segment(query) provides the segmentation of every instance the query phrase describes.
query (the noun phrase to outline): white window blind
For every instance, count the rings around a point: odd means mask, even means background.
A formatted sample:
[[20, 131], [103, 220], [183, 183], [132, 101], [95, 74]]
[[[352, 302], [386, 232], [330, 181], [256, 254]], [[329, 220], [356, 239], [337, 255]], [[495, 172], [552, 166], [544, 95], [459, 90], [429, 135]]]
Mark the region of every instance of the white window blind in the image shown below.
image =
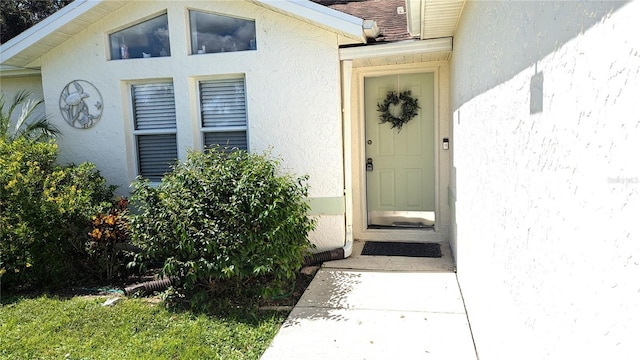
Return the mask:
[[236, 78], [232, 79], [221, 79], [204, 81], [200, 82], [201, 123], [205, 147], [217, 144], [225, 148], [247, 150], [247, 116], [245, 86], [244, 78]]
[[134, 118], [134, 135], [136, 139], [136, 146], [138, 161], [138, 170], [140, 175], [152, 181], [160, 181], [163, 175], [170, 171], [177, 158], [176, 124], [175, 101], [173, 83], [163, 83], [141, 84], [132, 85], [132, 95]]

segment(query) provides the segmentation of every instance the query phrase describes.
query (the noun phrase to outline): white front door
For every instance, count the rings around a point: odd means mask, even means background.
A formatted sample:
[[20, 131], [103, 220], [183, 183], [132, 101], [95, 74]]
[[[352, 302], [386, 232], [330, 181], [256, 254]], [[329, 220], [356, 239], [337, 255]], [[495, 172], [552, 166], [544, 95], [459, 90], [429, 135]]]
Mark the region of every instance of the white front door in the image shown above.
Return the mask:
[[[368, 226], [372, 228], [379, 227], [432, 227], [435, 223], [435, 165], [434, 142], [434, 73], [420, 73], [365, 78], [365, 147]], [[390, 91], [402, 92], [410, 89], [412, 97], [418, 100], [418, 115], [402, 126], [401, 130], [391, 127], [391, 123], [381, 123], [377, 104], [382, 104]], [[392, 115], [399, 116], [400, 106], [390, 106]]]

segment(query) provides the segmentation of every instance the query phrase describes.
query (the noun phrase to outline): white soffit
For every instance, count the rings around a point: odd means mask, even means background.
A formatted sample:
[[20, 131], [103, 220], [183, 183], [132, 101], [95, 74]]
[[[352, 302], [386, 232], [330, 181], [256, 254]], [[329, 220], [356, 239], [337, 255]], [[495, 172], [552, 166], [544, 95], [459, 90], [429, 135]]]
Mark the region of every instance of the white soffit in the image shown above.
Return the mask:
[[[421, 39], [427, 39], [453, 36], [457, 26], [464, 6], [465, 0], [421, 0], [423, 4], [422, 13], [422, 24]], [[409, 2], [420, 1], [418, 0], [406, 0]]]
[[47, 52], [67, 40], [114, 11], [125, 5], [126, 1], [82, 0], [76, 0], [19, 35], [0, 46], [0, 64], [18, 67], [26, 67], [37, 60]]
[[432, 53], [451, 52], [453, 48], [453, 44], [451, 36], [446, 38], [424, 40], [414, 40], [381, 44], [376, 45], [360, 46], [345, 48], [340, 48], [340, 60], [351, 60], [393, 56], [412, 55], [419, 54]]

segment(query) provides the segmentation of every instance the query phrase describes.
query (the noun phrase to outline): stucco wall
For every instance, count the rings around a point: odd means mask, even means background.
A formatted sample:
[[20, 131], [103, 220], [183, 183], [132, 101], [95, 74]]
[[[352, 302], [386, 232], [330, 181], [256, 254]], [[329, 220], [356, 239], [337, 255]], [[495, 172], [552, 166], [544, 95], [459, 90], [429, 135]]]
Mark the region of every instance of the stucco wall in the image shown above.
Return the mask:
[[640, 116], [637, 109], [640, 90], [640, 44], [636, 36], [640, 31], [640, 2], [500, 2], [468, 1], [465, 7], [455, 38], [451, 67], [452, 75], [453, 154], [452, 195], [455, 200], [454, 241], [459, 279], [480, 359], [632, 359], [640, 355], [640, 280]]
[[[246, 84], [250, 151], [259, 152], [271, 148], [273, 156], [281, 156], [287, 169], [296, 174], [310, 174], [310, 198], [334, 198], [343, 196], [344, 183], [343, 176], [338, 52], [336, 35], [305, 23], [242, 1], [210, 1], [150, 2], [136, 1], [107, 16], [70, 40], [47, 53], [42, 60], [42, 77], [48, 112], [55, 115], [53, 120], [65, 133], [60, 142], [61, 160], [68, 162], [93, 161], [112, 184], [120, 185], [120, 193], [126, 193], [128, 185], [135, 177], [129, 86], [131, 82], [155, 79], [172, 79], [175, 87], [179, 157], [184, 159], [187, 149], [199, 147], [197, 92], [197, 80], [211, 76], [231, 74], [245, 74]], [[256, 20], [257, 51], [234, 52], [191, 56], [188, 52], [188, 9], [202, 10]], [[141, 19], [167, 10], [168, 15], [171, 50], [171, 57], [108, 61], [108, 33], [133, 24]], [[102, 118], [96, 126], [86, 130], [74, 129], [65, 123], [58, 109], [58, 98], [64, 86], [75, 78], [92, 82], [102, 94], [104, 105]], [[313, 238], [320, 250], [342, 246], [344, 239], [344, 214], [336, 217], [322, 217]]]
[[[34, 100], [43, 98], [42, 87], [42, 82], [40, 76], [28, 76], [6, 77], [0, 77], [0, 92], [4, 93], [6, 105], [5, 111], [7, 111], [10, 104], [17, 93], [24, 90], [31, 91], [32, 95], [29, 97]], [[41, 104], [34, 116], [44, 114], [45, 110], [44, 106]], [[14, 110], [13, 119], [14, 121], [20, 114], [20, 109], [18, 108]]]

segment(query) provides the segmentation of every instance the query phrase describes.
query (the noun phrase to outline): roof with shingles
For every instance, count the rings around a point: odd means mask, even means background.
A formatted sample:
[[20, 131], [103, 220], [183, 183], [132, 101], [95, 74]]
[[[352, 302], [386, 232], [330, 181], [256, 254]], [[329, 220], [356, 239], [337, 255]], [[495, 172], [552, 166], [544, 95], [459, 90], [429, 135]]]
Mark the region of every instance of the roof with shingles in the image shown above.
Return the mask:
[[368, 20], [375, 20], [380, 30], [380, 35], [376, 38], [375, 42], [390, 42], [414, 39], [420, 38], [410, 35], [407, 29], [407, 17], [405, 13], [398, 14], [398, 8], [401, 7], [406, 12], [405, 0], [310, 0], [316, 3], [323, 5], [335, 10]]

